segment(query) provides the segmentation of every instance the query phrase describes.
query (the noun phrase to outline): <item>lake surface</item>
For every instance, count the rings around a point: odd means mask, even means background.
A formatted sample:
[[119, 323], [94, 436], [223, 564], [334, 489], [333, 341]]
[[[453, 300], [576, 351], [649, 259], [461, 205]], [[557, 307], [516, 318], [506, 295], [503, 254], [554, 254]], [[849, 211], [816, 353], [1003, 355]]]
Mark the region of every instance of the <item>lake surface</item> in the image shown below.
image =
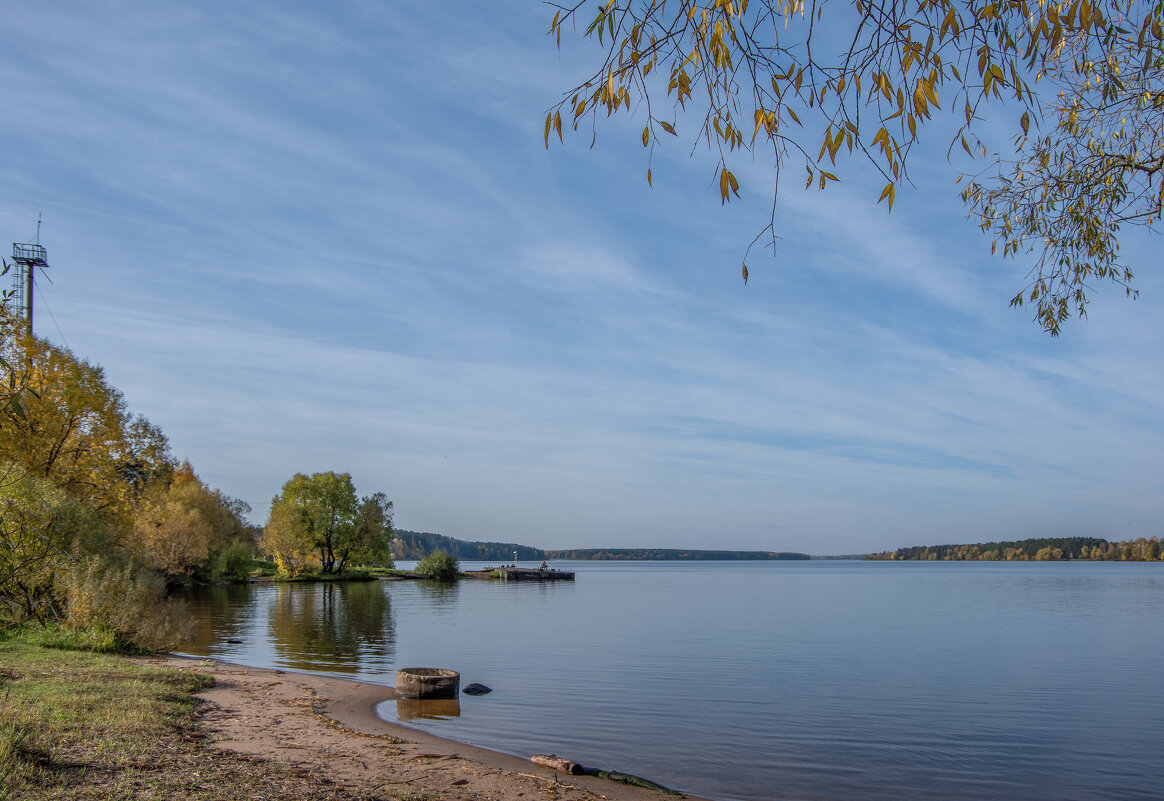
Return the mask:
[[378, 713], [442, 736], [514, 754], [555, 753], [587, 765], [637, 774], [683, 791], [723, 800], [894, 801], [901, 799], [1043, 801], [1160, 799], [1164, 743], [1164, 563], [811, 562], [558, 562], [555, 567], [577, 571], [576, 583], [528, 584], [464, 581], [446, 588], [421, 582], [213, 587], [190, 594], [199, 637], [187, 652], [251, 665], [315, 671], [391, 685], [398, 666], [446, 667], [495, 692], [436, 707], [383, 703]]

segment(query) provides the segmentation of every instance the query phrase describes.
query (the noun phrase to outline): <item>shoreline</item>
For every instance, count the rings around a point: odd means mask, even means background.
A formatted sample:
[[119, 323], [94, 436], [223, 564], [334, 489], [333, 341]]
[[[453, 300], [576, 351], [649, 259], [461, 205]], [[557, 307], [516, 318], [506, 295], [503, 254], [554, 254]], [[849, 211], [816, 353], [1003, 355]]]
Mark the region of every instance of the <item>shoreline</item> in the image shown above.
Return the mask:
[[[593, 777], [563, 774], [513, 755], [447, 739], [380, 718], [374, 710], [379, 703], [395, 698], [392, 686], [316, 674], [246, 666], [208, 658], [170, 654], [134, 660], [213, 675], [216, 685], [197, 694], [203, 703], [196, 715], [207, 731], [209, 748], [255, 756], [294, 767], [332, 783], [368, 791], [397, 786], [455, 801], [487, 798], [506, 799], [545, 794], [566, 801], [656, 801], [668, 797], [662, 793]], [[683, 794], [694, 801], [708, 800]]]

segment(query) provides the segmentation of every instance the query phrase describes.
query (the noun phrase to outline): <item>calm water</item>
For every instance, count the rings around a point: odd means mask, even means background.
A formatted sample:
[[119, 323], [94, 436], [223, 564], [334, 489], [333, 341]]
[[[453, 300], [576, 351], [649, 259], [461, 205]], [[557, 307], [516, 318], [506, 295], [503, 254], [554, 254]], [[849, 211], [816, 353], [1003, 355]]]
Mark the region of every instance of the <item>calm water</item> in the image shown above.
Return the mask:
[[452, 738], [523, 756], [553, 752], [588, 765], [636, 773], [675, 788], [717, 799], [824, 799], [828, 801], [1158, 799], [1164, 796], [1158, 773], [1164, 761], [1164, 563], [904, 563], [902, 562], [557, 563], [577, 572], [577, 582], [540, 585], [468, 581], [446, 588], [406, 581], [347, 585], [260, 585], [206, 588], [190, 598], [201, 628], [192, 653], [259, 666], [317, 671], [391, 684], [396, 667], [431, 666], [460, 670], [463, 684], [483, 682], [495, 692], [433, 709], [382, 704], [379, 714]]

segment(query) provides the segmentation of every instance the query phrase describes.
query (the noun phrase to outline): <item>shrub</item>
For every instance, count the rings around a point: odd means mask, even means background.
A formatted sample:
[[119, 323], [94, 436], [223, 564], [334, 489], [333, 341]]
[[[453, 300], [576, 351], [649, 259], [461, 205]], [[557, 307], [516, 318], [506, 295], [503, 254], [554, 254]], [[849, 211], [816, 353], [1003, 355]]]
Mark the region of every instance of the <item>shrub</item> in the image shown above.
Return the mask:
[[249, 578], [253, 559], [251, 548], [246, 543], [236, 540], [220, 552], [217, 560], [216, 573], [220, 579], [236, 581], [245, 581]]
[[32, 620], [44, 623], [56, 616], [59, 606], [54, 584], [54, 574], [59, 564], [68, 560], [71, 554], [105, 546], [105, 527], [92, 509], [72, 499], [45, 479], [33, 476], [17, 465], [0, 463], [0, 623], [19, 624]]
[[431, 580], [442, 581], [453, 581], [460, 576], [459, 565], [455, 557], [443, 550], [438, 550], [423, 558], [416, 566], [415, 572], [428, 576]]
[[165, 598], [165, 583], [160, 575], [129, 563], [118, 565], [99, 557], [91, 557], [70, 565], [60, 578], [65, 600], [64, 627], [73, 632], [86, 632], [104, 635], [97, 638], [120, 649], [147, 651], [168, 650], [189, 638], [189, 617], [184, 603]]

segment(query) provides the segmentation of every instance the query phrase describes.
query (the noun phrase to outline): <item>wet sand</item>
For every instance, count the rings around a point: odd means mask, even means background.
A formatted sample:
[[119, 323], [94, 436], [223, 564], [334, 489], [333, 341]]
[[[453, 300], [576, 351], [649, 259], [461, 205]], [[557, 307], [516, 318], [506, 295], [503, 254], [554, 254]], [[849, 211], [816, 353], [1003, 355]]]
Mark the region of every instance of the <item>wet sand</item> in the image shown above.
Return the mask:
[[[387, 797], [439, 798], [460, 801], [543, 797], [568, 801], [603, 798], [612, 801], [658, 801], [667, 795], [594, 777], [565, 775], [517, 757], [443, 739], [378, 718], [375, 705], [394, 697], [392, 687], [317, 675], [248, 667], [211, 660], [169, 655], [142, 661], [211, 674], [217, 684], [198, 695], [204, 702], [196, 713], [213, 749], [243, 753], [301, 768], [325, 781], [369, 793], [381, 792]], [[665, 777], [645, 777], [666, 784]]]

